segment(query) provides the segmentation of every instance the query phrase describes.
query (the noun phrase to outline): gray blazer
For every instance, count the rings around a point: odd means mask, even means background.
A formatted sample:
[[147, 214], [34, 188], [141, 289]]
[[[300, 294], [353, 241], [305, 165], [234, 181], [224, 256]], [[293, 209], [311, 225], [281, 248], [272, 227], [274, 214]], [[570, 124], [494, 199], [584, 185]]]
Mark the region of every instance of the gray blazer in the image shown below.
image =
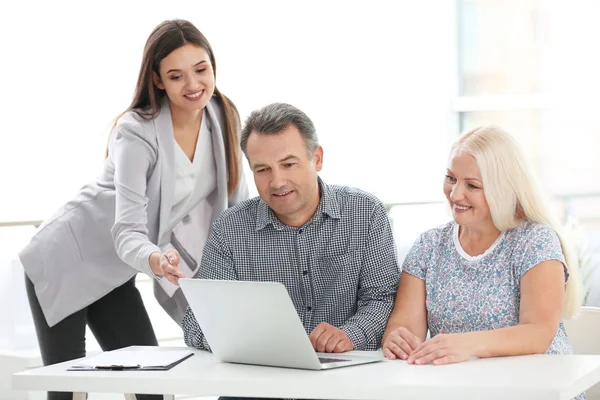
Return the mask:
[[[26, 273], [35, 286], [36, 293], [49, 326], [53, 326], [66, 317], [96, 301], [140, 272], [153, 276], [149, 267], [149, 255], [171, 240], [171, 232], [166, 231], [172, 206], [175, 176], [175, 144], [169, 105], [166, 98], [159, 114], [154, 120], [144, 120], [133, 112], [128, 112], [119, 119], [111, 134], [108, 156], [101, 174], [96, 181], [83, 187], [75, 198], [63, 206], [50, 218], [44, 222], [30, 242], [19, 254]], [[224, 118], [220, 101], [214, 96], [206, 106], [204, 117], [210, 118], [213, 147], [217, 176], [217, 188], [207, 199], [212, 206], [213, 214], [210, 223], [225, 209], [247, 198], [248, 191], [242, 170], [239, 184], [234, 194], [228, 199], [225, 150], [223, 134]], [[159, 303], [180, 324], [187, 304], [180, 290], [172, 297], [168, 296], [155, 281], [154, 293]]]

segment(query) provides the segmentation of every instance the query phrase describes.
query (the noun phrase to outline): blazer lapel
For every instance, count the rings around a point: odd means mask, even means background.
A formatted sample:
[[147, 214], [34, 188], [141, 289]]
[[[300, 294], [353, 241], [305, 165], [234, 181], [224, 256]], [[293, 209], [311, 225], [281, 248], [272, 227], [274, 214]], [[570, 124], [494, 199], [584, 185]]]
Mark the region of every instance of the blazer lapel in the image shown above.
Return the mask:
[[214, 157], [216, 166], [218, 198], [226, 200], [223, 204], [218, 204], [219, 212], [223, 210], [227, 207], [227, 200], [228, 196], [227, 187], [227, 180], [226, 161], [224, 139], [224, 127], [222, 124], [225, 120], [220, 117], [222, 113], [218, 113], [214, 106], [218, 107], [213, 99], [207, 103], [205, 110], [210, 119], [211, 125], [211, 131]]
[[172, 206], [175, 176], [175, 159], [174, 136], [170, 110], [168, 99], [165, 98], [162, 103], [160, 112], [154, 121], [158, 144], [159, 157], [161, 168], [160, 197], [159, 232], [158, 233], [158, 245], [162, 244], [162, 238], [167, 227]]

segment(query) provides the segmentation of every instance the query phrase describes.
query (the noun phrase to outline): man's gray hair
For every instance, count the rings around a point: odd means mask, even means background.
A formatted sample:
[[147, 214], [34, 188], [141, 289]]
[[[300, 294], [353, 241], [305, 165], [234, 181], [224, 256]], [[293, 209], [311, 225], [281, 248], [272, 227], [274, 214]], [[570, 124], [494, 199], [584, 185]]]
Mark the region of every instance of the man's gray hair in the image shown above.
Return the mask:
[[314, 125], [310, 118], [301, 110], [289, 104], [283, 103], [273, 103], [251, 113], [246, 120], [241, 135], [240, 143], [242, 151], [247, 155], [246, 151], [248, 139], [252, 132], [260, 134], [276, 134], [282, 131], [292, 124], [297, 128], [304, 140], [307, 147], [309, 156], [312, 156], [312, 152], [319, 146], [318, 139]]

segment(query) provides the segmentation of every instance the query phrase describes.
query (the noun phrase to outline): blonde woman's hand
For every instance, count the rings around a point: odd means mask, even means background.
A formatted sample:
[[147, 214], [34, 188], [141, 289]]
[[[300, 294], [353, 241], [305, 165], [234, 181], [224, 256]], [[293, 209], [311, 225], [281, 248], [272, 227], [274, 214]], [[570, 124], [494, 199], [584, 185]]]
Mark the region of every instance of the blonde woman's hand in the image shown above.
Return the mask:
[[421, 339], [416, 336], [406, 328], [400, 327], [388, 334], [382, 346], [383, 355], [390, 360], [399, 359], [407, 360], [414, 350], [420, 346], [423, 342]]
[[422, 344], [414, 350], [407, 360], [409, 364], [430, 364], [441, 365], [465, 361], [474, 355], [476, 343], [473, 336], [468, 333], [456, 333], [454, 334], [439, 334]]
[[172, 249], [165, 253], [155, 252], [151, 253], [149, 261], [151, 270], [155, 275], [164, 277], [173, 284], [178, 285], [179, 278], [183, 278], [184, 276], [183, 272], [179, 269], [178, 265], [180, 261], [180, 255], [176, 250]]

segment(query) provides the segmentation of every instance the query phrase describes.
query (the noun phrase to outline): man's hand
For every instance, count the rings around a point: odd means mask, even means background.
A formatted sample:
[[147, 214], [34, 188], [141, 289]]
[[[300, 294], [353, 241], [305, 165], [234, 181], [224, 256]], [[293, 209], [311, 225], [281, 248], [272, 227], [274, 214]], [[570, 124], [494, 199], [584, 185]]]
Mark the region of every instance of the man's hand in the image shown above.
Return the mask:
[[354, 346], [344, 331], [329, 324], [324, 322], [322, 322], [312, 331], [309, 337], [314, 349], [319, 352], [338, 353], [354, 350]]
[[179, 278], [183, 278], [184, 276], [183, 272], [179, 269], [178, 265], [180, 260], [180, 255], [176, 250], [172, 249], [166, 253], [154, 252], [149, 256], [150, 268], [155, 275], [164, 277], [172, 283], [178, 285]]

